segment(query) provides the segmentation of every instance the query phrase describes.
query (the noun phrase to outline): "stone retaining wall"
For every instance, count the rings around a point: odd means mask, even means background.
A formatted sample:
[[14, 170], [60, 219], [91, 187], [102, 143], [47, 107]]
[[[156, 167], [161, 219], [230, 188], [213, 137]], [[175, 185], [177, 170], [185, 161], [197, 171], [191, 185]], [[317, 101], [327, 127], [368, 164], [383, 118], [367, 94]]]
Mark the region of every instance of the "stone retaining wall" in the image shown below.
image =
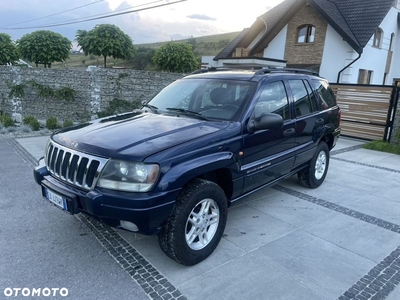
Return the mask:
[[[163, 88], [172, 82], [183, 77], [183, 74], [165, 73], [120, 69], [108, 69], [93, 67], [86, 69], [81, 68], [67, 69], [43, 69], [7, 66], [0, 66], [0, 111], [12, 115], [15, 120], [20, 122], [25, 116], [31, 115], [40, 120], [45, 120], [51, 116], [55, 116], [61, 121], [67, 119], [78, 122], [90, 119], [98, 112], [106, 109], [111, 100], [116, 99], [126, 100], [130, 102], [141, 101], [149, 99]], [[67, 101], [39, 96], [32, 82], [48, 87], [53, 90], [68, 87], [75, 91], [75, 101]], [[18, 85], [23, 87], [24, 96], [16, 95], [10, 96], [10, 91]]]

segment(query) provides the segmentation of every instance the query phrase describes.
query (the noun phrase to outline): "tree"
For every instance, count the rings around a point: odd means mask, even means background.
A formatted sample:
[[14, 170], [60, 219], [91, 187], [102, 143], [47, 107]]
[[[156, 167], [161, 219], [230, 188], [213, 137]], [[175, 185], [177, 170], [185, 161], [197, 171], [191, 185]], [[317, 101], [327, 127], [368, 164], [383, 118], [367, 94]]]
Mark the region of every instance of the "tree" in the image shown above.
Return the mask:
[[155, 55], [153, 58], [153, 61], [161, 70], [166, 71], [182, 73], [190, 72], [198, 68], [199, 63], [198, 63], [193, 51], [192, 45], [184, 43], [173, 42], [169, 42], [158, 48]]
[[0, 33], [0, 65], [3, 65], [12, 64], [19, 60], [19, 56], [17, 52], [16, 47], [14, 43], [9, 35], [4, 33]]
[[154, 56], [156, 51], [154, 48], [146, 47], [139, 47], [133, 58], [130, 62], [130, 64], [134, 69], [141, 70], [145, 70], [153, 67], [154, 65], [152, 59]]
[[69, 56], [69, 52], [72, 45], [70, 40], [60, 34], [46, 30], [39, 30], [25, 35], [17, 41], [17, 48], [22, 58], [35, 63], [37, 68], [39, 64], [44, 64], [44, 67], [51, 67], [52, 62], [64, 62]]
[[86, 55], [92, 54], [104, 57], [104, 67], [106, 67], [106, 58], [109, 56], [119, 59], [128, 59], [134, 56], [134, 47], [131, 38], [118, 27], [111, 24], [102, 24], [95, 26], [91, 31], [82, 30], [78, 30], [75, 39]]

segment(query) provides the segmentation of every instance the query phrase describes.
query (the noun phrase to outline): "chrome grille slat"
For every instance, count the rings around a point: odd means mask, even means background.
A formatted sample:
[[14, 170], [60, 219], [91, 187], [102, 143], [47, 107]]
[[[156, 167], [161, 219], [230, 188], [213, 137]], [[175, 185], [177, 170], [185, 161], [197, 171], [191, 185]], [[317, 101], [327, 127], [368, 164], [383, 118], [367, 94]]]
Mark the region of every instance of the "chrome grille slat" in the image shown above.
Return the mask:
[[65, 182], [86, 190], [90, 190], [94, 188], [101, 172], [108, 160], [107, 158], [99, 157], [76, 151], [60, 145], [52, 141], [51, 140], [45, 152], [45, 161], [48, 169], [53, 176]]

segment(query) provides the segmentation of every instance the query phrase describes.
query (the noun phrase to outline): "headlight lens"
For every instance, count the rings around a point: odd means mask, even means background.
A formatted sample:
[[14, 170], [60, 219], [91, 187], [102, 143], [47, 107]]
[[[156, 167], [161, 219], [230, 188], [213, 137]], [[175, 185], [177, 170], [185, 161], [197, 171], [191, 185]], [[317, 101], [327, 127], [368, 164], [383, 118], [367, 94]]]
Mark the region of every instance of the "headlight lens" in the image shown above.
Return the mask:
[[131, 162], [115, 160], [110, 160], [106, 165], [98, 181], [97, 186], [100, 187], [115, 190], [134, 192], [147, 192], [154, 186], [159, 174], [159, 166], [156, 164], [146, 164], [138, 162]]

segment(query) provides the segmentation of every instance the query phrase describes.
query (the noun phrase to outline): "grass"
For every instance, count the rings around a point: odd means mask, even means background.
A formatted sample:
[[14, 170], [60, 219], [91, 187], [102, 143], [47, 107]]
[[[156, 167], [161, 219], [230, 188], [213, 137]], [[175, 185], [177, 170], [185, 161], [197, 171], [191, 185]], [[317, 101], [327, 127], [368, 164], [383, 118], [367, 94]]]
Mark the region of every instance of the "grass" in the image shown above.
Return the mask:
[[380, 141], [375, 140], [377, 141], [372, 141], [364, 145], [363, 148], [367, 149], [372, 150], [390, 153], [397, 154], [399, 154], [400, 156], [400, 143], [399, 143], [396, 145], [389, 144], [388, 142]]

